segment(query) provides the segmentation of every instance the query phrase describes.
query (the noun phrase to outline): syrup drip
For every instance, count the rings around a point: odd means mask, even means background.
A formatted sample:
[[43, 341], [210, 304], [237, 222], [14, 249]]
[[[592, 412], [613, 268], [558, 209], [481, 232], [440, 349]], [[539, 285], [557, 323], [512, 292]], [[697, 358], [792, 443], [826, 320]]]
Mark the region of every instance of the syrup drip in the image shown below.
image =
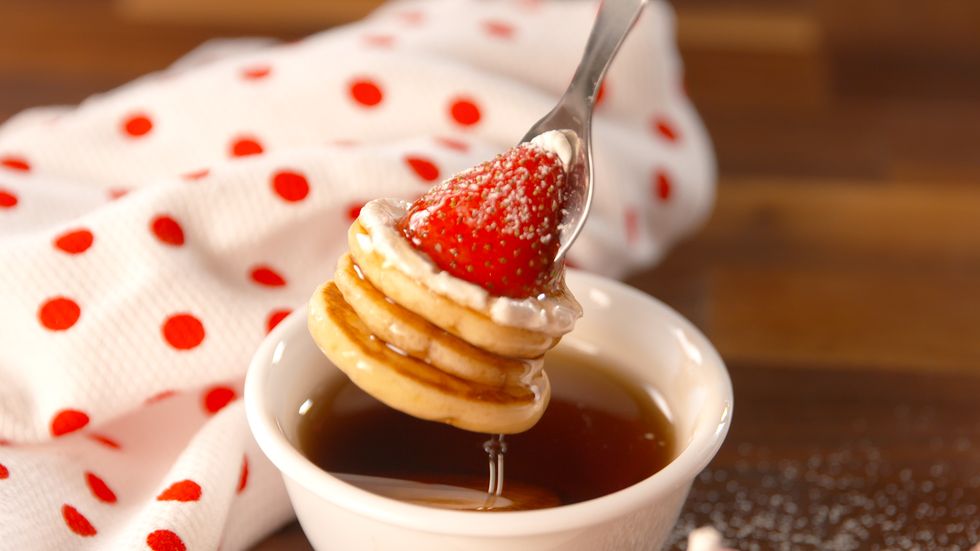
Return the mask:
[[488, 455], [488, 464], [489, 478], [487, 492], [487, 498], [480, 510], [492, 510], [499, 497], [503, 495], [504, 481], [504, 459], [507, 447], [502, 434], [496, 434], [486, 441], [483, 446]]

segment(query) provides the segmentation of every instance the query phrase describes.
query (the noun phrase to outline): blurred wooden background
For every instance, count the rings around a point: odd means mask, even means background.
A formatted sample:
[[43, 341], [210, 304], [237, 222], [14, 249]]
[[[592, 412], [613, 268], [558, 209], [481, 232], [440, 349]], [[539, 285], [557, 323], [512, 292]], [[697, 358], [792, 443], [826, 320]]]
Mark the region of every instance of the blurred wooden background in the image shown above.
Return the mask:
[[[980, 478], [976, 477], [980, 434], [975, 398], [980, 392], [980, 114], [980, 1], [934, 0], [913, 3], [890, 0], [678, 0], [679, 48], [686, 63], [687, 87], [715, 142], [721, 174], [716, 211], [705, 229], [680, 246], [659, 266], [631, 278], [629, 282], [670, 303], [706, 331], [733, 369], [739, 401], [733, 431], [712, 469], [731, 472], [759, 449], [768, 450], [765, 461], [803, 461], [798, 428], [785, 420], [806, 415], [810, 429], [844, 439], [861, 437], [880, 447], [884, 470], [907, 469], [928, 479], [932, 465], [915, 453], [923, 440], [974, 443], [955, 450], [932, 446], [928, 461], [942, 460], [952, 486], [973, 488], [962, 499], [980, 501]], [[72, 103], [164, 66], [206, 39], [218, 36], [264, 35], [290, 40], [360, 16], [378, 2], [374, 0], [0, 0], [0, 121], [23, 108], [37, 104]], [[682, 527], [712, 521], [712, 494], [725, 491], [711, 471], [695, 489]], [[925, 407], [918, 437], [904, 431], [892, 412]], [[295, 526], [265, 548], [306, 548]], [[780, 472], [762, 466], [755, 479], [740, 478], [748, 495], [768, 496], [754, 483]], [[939, 527], [960, 526], [950, 512], [922, 522]], [[846, 467], [863, 476], [863, 458]], [[865, 418], [859, 435], [852, 420]], [[799, 497], [804, 491], [784, 480]]]

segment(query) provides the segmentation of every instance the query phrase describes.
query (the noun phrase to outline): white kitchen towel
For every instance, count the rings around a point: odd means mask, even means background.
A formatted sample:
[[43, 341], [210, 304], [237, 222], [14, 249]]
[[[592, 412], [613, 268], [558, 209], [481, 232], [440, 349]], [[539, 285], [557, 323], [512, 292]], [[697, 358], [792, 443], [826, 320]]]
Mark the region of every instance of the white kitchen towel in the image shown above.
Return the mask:
[[[512, 146], [556, 101], [576, 65], [597, 8], [594, 2], [503, 0], [421, 0], [390, 3], [363, 21], [280, 46], [251, 41], [210, 45], [168, 68], [69, 108], [39, 108], [22, 113], [0, 127], [0, 549], [244, 549], [292, 516], [279, 476], [254, 445], [239, 400], [246, 364], [263, 335], [329, 276], [345, 244], [345, 230], [363, 202], [380, 196], [414, 198], [434, 183]], [[570, 257], [575, 266], [615, 276], [651, 263], [705, 218], [713, 199], [714, 165], [708, 138], [685, 93], [669, 7], [654, 1], [642, 16], [611, 69], [594, 118], [596, 196], [592, 216]]]

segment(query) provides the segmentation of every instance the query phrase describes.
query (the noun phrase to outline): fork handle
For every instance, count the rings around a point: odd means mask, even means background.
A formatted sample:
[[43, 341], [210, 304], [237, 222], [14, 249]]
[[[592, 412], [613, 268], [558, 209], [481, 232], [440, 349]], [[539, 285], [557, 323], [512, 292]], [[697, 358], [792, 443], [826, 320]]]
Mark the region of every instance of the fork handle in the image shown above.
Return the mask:
[[565, 95], [575, 95], [585, 99], [589, 108], [594, 105], [602, 79], [611, 62], [641, 11], [647, 0], [602, 0], [590, 35], [582, 57]]
[[580, 62], [569, 85], [553, 110], [533, 126], [521, 141], [528, 141], [547, 130], [562, 128], [573, 130], [585, 138], [590, 132], [592, 109], [594, 105], [602, 79], [609, 65], [648, 0], [602, 0], [595, 21]]

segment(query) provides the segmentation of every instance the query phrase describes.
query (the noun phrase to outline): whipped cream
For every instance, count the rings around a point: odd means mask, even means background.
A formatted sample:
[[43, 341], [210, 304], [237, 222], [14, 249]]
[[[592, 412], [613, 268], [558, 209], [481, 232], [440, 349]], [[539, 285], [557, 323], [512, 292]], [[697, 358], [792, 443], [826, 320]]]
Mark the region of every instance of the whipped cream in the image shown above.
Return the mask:
[[561, 161], [563, 165], [563, 170], [567, 173], [570, 169], [572, 157], [572, 147], [562, 130], [551, 130], [535, 136], [529, 143], [547, 151], [554, 153]]
[[393, 267], [419, 282], [432, 291], [447, 297], [462, 305], [487, 314], [494, 322], [502, 325], [527, 329], [559, 337], [571, 331], [576, 321], [581, 315], [581, 307], [570, 294], [564, 293], [556, 296], [542, 295], [520, 299], [494, 296], [482, 287], [458, 278], [439, 268], [423, 253], [415, 249], [396, 229], [396, 223], [406, 215], [411, 203], [407, 201], [396, 199], [377, 199], [367, 203], [360, 211], [359, 221], [369, 234], [357, 237], [365, 250], [376, 252], [382, 256], [386, 267]]

